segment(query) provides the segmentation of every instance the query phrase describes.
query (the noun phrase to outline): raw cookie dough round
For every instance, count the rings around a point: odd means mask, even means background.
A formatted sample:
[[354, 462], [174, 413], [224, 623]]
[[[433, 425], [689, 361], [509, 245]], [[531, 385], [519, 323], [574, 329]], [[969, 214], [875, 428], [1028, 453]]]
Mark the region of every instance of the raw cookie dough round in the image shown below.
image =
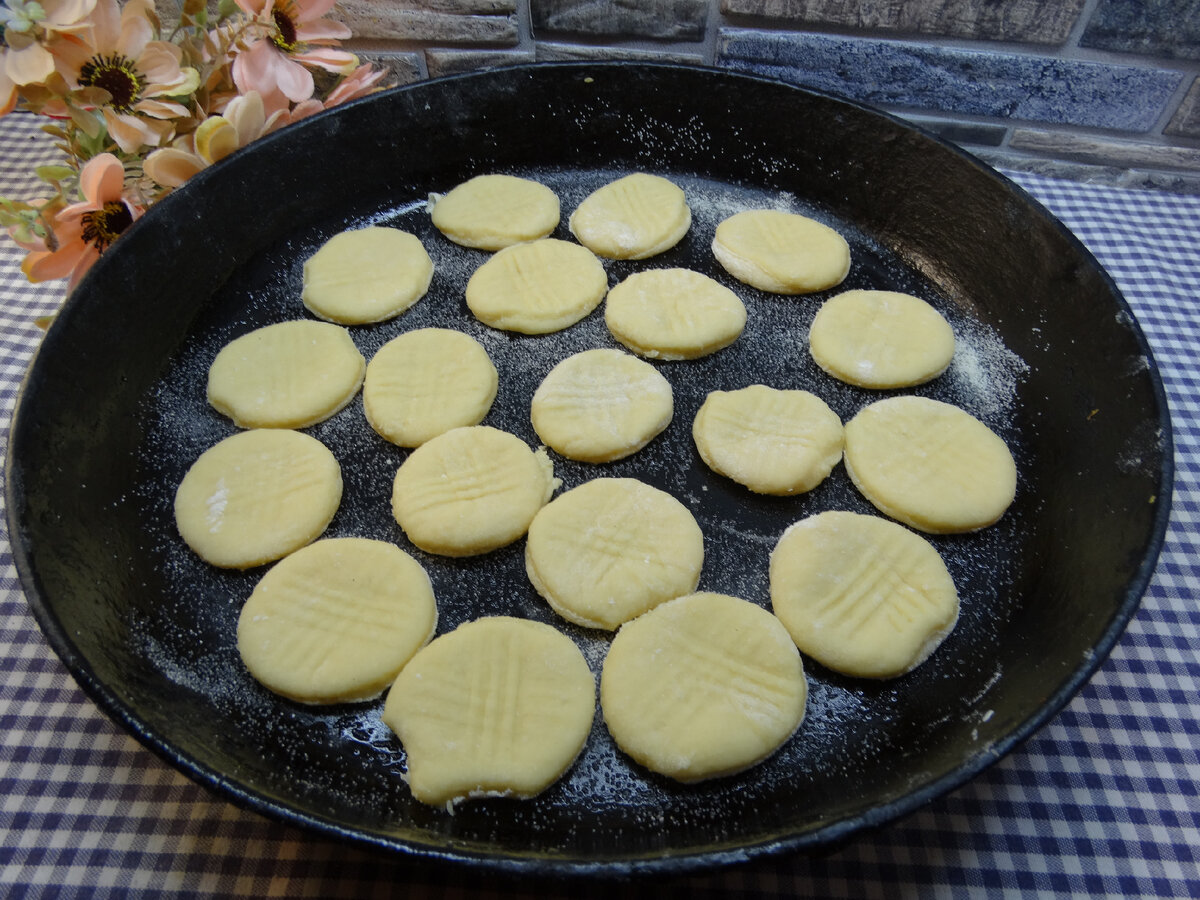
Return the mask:
[[641, 356], [669, 360], [692, 359], [707, 355], [729, 345], [739, 337], [746, 323], [746, 308], [735, 293], [704, 274], [681, 268], [669, 268], [635, 272], [610, 290], [605, 302], [605, 321], [610, 332], [620, 343]]
[[330, 538], [316, 541], [281, 560], [262, 577], [244, 605], [238, 621], [237, 642], [241, 658], [253, 677], [272, 691], [300, 702], [322, 704], [361, 701], [381, 695], [416, 651], [432, 637], [438, 616], [430, 579], [419, 563], [395, 545], [383, 541], [357, 538]]
[[305, 306], [319, 318], [342, 324], [371, 324], [395, 317], [409, 308], [427, 292], [433, 276], [433, 263], [417, 236], [389, 227], [372, 226], [340, 233], [331, 238], [306, 261], [303, 268], [302, 300]]
[[740, 281], [765, 291], [783, 294], [804, 294], [829, 288], [841, 283], [848, 273], [850, 264], [849, 246], [843, 237], [831, 228], [804, 216], [777, 210], [762, 209], [740, 212], [722, 221], [717, 227], [712, 245], [714, 255], [723, 268]]
[[619, 747], [640, 764], [684, 783], [740, 772], [770, 756], [796, 731], [804, 715], [808, 687], [801, 658], [789, 634], [775, 616], [751, 602], [721, 594], [698, 593], [671, 600], [621, 627], [611, 643], [601, 674], [601, 707], [605, 724]]
[[204, 560], [219, 567], [245, 569], [278, 559], [315, 540], [330, 523], [340, 503], [342, 492], [341, 470], [335, 457], [320, 441], [300, 432], [281, 429], [255, 429], [234, 434], [205, 451], [189, 468], [177, 490], [173, 507], [178, 529], [185, 542]]
[[491, 427], [478, 425], [453, 429], [429, 440], [413, 451], [398, 469], [393, 486], [392, 505], [395, 518], [413, 544], [427, 552], [451, 557], [479, 555], [506, 545], [524, 535], [536, 512], [546, 503], [557, 486], [551, 462], [544, 450], [533, 451], [516, 436]]
[[364, 380], [365, 362], [346, 329], [331, 323], [301, 320], [268, 325], [236, 338], [219, 351], [208, 371], [207, 396], [210, 405], [243, 428], [304, 428], [331, 417], [349, 403]]
[[476, 270], [469, 280], [465, 291], [467, 305], [478, 320], [494, 328], [529, 334], [543, 334], [560, 330], [582, 319], [598, 306], [607, 291], [607, 274], [597, 257], [586, 248], [566, 241], [547, 238], [527, 243], [514, 245], [500, 251]]
[[833, 670], [855, 677], [888, 678], [904, 674], [919, 665], [939, 646], [958, 621], [959, 603], [955, 585], [936, 549], [928, 541], [903, 526], [879, 517], [841, 511], [827, 511], [802, 520], [787, 528], [771, 555], [769, 571], [772, 607], [801, 651]]
[[955, 533], [977, 530], [998, 521], [1015, 497], [1016, 465], [1004, 441], [977, 419], [954, 405], [916, 396], [898, 396], [874, 402], [860, 411], [845, 427], [845, 466], [853, 482], [868, 500], [882, 513], [927, 533]]
[[405, 749], [408, 764], [407, 781], [415, 799], [426, 804], [451, 806], [462, 799], [484, 796], [533, 797], [555, 782], [580, 754], [590, 731], [595, 711], [596, 682], [581, 652], [569, 638], [548, 624], [499, 616], [477, 619], [431, 641], [404, 667], [388, 694], [381, 718], [397, 734]]
[[567, 491], [541, 509], [530, 524], [525, 553], [526, 572], [533, 586], [560, 616], [580, 626], [610, 630], [666, 601], [696, 590], [704, 558], [703, 535], [691, 512], [672, 495], [632, 478], [598, 478]]
[[826, 478], [841, 459], [843, 444], [843, 428], [839, 417], [817, 395], [801, 390], [780, 390], [761, 385], [752, 385], [735, 391], [714, 391], [709, 393], [693, 421], [693, 440], [704, 462], [714, 471], [762, 494], [784, 495], [810, 491]]
[[540, 439], [563, 456], [583, 462], [606, 462], [624, 458], [638, 451], [667, 427], [673, 415], [673, 393], [669, 382], [649, 363], [616, 349], [600, 348], [575, 354], [561, 361], [548, 373], [533, 395], [531, 406], [532, 424]]
[[865, 388], [886, 389], [912, 386], [924, 383], [941, 374], [949, 365], [954, 355], [955, 339], [951, 326], [930, 304], [909, 294], [876, 290], [855, 290], [842, 293], [826, 301], [815, 316], [809, 332], [810, 349], [816, 363], [824, 370], [842, 381]]
[[456, 427], [476, 425], [486, 416], [496, 396], [498, 384], [497, 369], [480, 343], [468, 335], [451, 329], [423, 328], [397, 336], [377, 351], [367, 366], [363, 389], [364, 413], [372, 428], [387, 440], [402, 447], [416, 447], [435, 436]]
[[462, 246], [489, 251], [499, 250], [512, 245], [547, 237], [560, 222], [560, 204], [557, 195], [549, 188], [535, 181], [505, 174], [488, 174], [474, 177], [458, 185], [444, 195], [430, 195], [431, 216], [434, 226], [450, 240]]
[[615, 259], [644, 259], [666, 251], [679, 242], [691, 225], [691, 213], [683, 190], [666, 178], [646, 173], [634, 173], [604, 185], [583, 200], [569, 219], [569, 230], [580, 242], [599, 256]]

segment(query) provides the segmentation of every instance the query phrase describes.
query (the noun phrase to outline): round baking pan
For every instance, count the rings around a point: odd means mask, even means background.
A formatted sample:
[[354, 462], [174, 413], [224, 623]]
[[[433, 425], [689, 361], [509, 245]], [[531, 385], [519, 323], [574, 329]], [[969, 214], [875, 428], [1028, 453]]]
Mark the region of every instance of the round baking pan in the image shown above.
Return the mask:
[[[982, 771], [1052, 717], [1098, 667], [1131, 617], [1153, 570], [1166, 524], [1172, 477], [1170, 425], [1162, 386], [1144, 338], [1111, 278], [1061, 224], [1003, 176], [940, 140], [866, 107], [776, 82], [699, 67], [607, 63], [531, 65], [419, 83], [359, 100], [263, 139], [199, 175], [148, 212], [88, 274], [47, 334], [24, 385], [11, 435], [6, 486], [14, 555], [30, 604], [51, 645], [98, 706], [176, 767], [238, 805], [332, 836], [418, 858], [525, 874], [628, 874], [695, 871], [767, 854], [824, 847], [904, 814]], [[434, 324], [477, 336], [499, 368], [501, 389], [486, 422], [536, 444], [528, 403], [540, 379], [567, 354], [613, 345], [600, 309], [570, 329], [538, 338], [490, 330], [472, 318], [462, 296], [467, 277], [488, 255], [453, 245], [431, 227], [425, 200], [478, 173], [504, 172], [541, 180], [561, 196], [564, 220], [590, 190], [634, 170], [665, 175], [685, 189], [694, 215], [690, 233], [671, 251], [644, 262], [604, 261], [611, 284], [647, 267], [686, 266], [736, 290], [750, 313], [745, 333], [734, 345], [694, 362], [655, 362], [676, 393], [673, 424], [640, 453], [599, 467], [553, 457], [564, 490], [599, 475], [634, 476], [668, 490], [691, 508], [707, 536], [702, 586], [769, 606], [766, 559], [786, 525], [825, 508], [873, 512], [840, 468], [808, 495], [762, 498], [707, 470], [691, 443], [691, 420], [707, 392], [761, 383], [816, 392], [845, 420], [879, 396], [910, 392], [957, 404], [995, 429], [1011, 446], [1020, 471], [1016, 501], [999, 524], [972, 534], [931, 537], [960, 588], [962, 619], [941, 649], [909, 675], [888, 681], [853, 680], [807, 662], [811, 691], [804, 725], [771, 759], [741, 774], [685, 786], [644, 771], [615, 748], [599, 716], [582, 755], [560, 781], [534, 800], [478, 799], [448, 811], [413, 802], [404, 780], [404, 750], [379, 719], [380, 703], [303, 707], [265, 691], [242, 668], [233, 636], [238, 612], [260, 574], [209, 568], [181, 544], [172, 519], [173, 490], [196, 455], [235, 429], [205, 403], [205, 369], [223, 343], [262, 324], [308, 316], [298, 298], [302, 263], [330, 235], [366, 224], [392, 225], [419, 235], [436, 263], [431, 292], [397, 320], [350, 330], [366, 357], [394, 335]], [[928, 299], [954, 326], [959, 347], [949, 370], [930, 384], [902, 392], [870, 392], [838, 383], [815, 366], [806, 348], [807, 326], [829, 291], [806, 297], [770, 296], [730, 279], [709, 250], [716, 223], [737, 210], [767, 207], [797, 211], [837, 228], [852, 246], [852, 268], [842, 287], [902, 290]], [[511, 614], [553, 623], [573, 637], [598, 675], [610, 635], [558, 621], [524, 576], [522, 542], [476, 559], [446, 560], [415, 551], [390, 516], [391, 478], [406, 455], [366, 426], [360, 399], [309, 432], [327, 444], [342, 464], [346, 496], [327, 534], [391, 539], [428, 568], [440, 606], [439, 633], [480, 615]]]

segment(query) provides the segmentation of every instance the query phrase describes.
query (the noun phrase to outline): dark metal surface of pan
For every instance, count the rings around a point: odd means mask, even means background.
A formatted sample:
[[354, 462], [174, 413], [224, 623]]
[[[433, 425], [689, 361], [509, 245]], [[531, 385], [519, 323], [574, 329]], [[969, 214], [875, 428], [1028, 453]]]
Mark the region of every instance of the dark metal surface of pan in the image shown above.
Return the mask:
[[[940, 141], [870, 109], [774, 82], [700, 68], [617, 63], [538, 65], [426, 82], [370, 97], [264, 139], [195, 178], [139, 221], [89, 274], [48, 333], [27, 378], [12, 431], [7, 484], [10, 531], [25, 591], [50, 644], [101, 708], [176, 767], [239, 805], [333, 836], [419, 858], [525, 873], [617, 874], [696, 871], [766, 854], [822, 847], [906, 813], [979, 773], [1053, 716], [1099, 666], [1134, 611], [1153, 569], [1167, 520], [1172, 475], [1170, 426], [1162, 387], [1144, 339], [1113, 282], [1073, 236], [1009, 180]], [[954, 633], [924, 666], [892, 682], [853, 681], [811, 663], [807, 720], [775, 756], [745, 773], [686, 787], [647, 773], [616, 750], [599, 716], [584, 752], [561, 781], [533, 800], [489, 799], [463, 803], [452, 814], [413, 802], [403, 780], [404, 751], [378, 719], [380, 703], [308, 708], [271, 695], [244, 673], [235, 646], [236, 615], [262, 571], [217, 571], [195, 558], [176, 535], [170, 507], [178, 480], [201, 451], [235, 430], [205, 403], [205, 368], [223, 343], [261, 324], [307, 316], [298, 298], [302, 261], [332, 234], [367, 223], [393, 224], [420, 236], [437, 266], [431, 293], [395, 321], [351, 329], [367, 357], [392, 336], [420, 326], [447, 325], [478, 337], [500, 369], [501, 391], [486, 422], [537, 443], [528, 415], [531, 392], [556, 361], [586, 347], [615, 346], [599, 311], [559, 334], [531, 338], [489, 330], [470, 317], [462, 296], [467, 277], [487, 256], [449, 243], [430, 226], [425, 199], [479, 173], [506, 172], [538, 179], [559, 192], [565, 217], [590, 190], [633, 170], [666, 175], [687, 190], [693, 228], [674, 250], [640, 263], [606, 261], [610, 284], [641, 268], [686, 265], [733, 287], [749, 308], [747, 331], [733, 346], [694, 362], [655, 363], [675, 388], [675, 419], [665, 433], [632, 458], [597, 467], [554, 458], [565, 489], [599, 475], [632, 475], [669, 490], [691, 507], [707, 536], [701, 586], [769, 605], [766, 558], [787, 524], [826, 508], [872, 512], [840, 467], [812, 493], [788, 498], [757, 497], [706, 469], [691, 444], [691, 421], [707, 391], [761, 383], [816, 392], [845, 420], [880, 395], [840, 384], [815, 367], [805, 345], [808, 325], [827, 292], [807, 297], [769, 296], [729, 279], [708, 248], [717, 222], [736, 210], [769, 206], [800, 211], [840, 229], [852, 246], [853, 266], [843, 287], [900, 289], [930, 300], [955, 326], [959, 351], [945, 375], [911, 392], [956, 403], [1002, 434], [1020, 468], [1016, 502], [999, 524], [974, 534], [932, 538], [960, 588], [963, 614]], [[343, 466], [345, 499], [327, 534], [382, 537], [410, 550], [429, 570], [440, 605], [439, 633], [480, 615], [507, 613], [559, 624], [599, 673], [609, 636], [560, 623], [526, 581], [521, 542], [478, 559], [444, 560], [414, 551], [390, 516], [391, 477], [406, 454], [369, 430], [359, 400], [309, 432], [329, 445]]]

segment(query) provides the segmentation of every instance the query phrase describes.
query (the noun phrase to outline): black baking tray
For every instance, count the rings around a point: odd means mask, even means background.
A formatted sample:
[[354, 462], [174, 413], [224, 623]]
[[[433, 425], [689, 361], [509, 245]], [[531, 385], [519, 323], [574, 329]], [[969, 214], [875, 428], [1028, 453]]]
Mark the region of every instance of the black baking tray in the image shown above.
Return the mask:
[[[614, 875], [696, 872], [768, 854], [819, 849], [902, 815], [974, 777], [1055, 715], [1104, 660], [1136, 608], [1154, 567], [1167, 522], [1172, 479], [1171, 429], [1162, 385], [1145, 339], [1114, 282], [1071, 233], [1012, 182], [967, 154], [891, 116], [817, 92], [715, 69], [629, 62], [522, 66], [419, 83], [356, 101], [260, 140], [191, 180], [140, 219], [78, 286], [47, 334], [25, 381], [11, 433], [6, 486], [14, 557], [31, 606], [51, 646], [102, 710], [180, 770], [238, 805], [327, 835], [417, 859], [513, 873]], [[481, 340], [500, 370], [500, 394], [486, 421], [534, 443], [528, 399], [551, 365], [574, 351], [614, 344], [599, 310], [568, 330], [539, 338], [492, 331], [471, 318], [462, 296], [467, 277], [488, 256], [450, 244], [430, 226], [425, 199], [479, 173], [506, 172], [540, 180], [559, 192], [565, 217], [590, 190], [633, 170], [660, 173], [684, 187], [693, 209], [693, 228], [675, 249], [642, 263], [605, 261], [611, 283], [650, 266], [694, 267], [733, 288], [748, 306], [747, 332], [734, 345], [699, 361], [655, 363], [675, 388], [675, 419], [665, 433], [630, 459], [597, 467], [553, 457], [566, 489], [598, 475], [633, 475], [668, 490], [692, 508], [707, 537], [701, 586], [769, 605], [765, 560], [787, 523], [827, 508], [873, 512], [840, 467], [812, 493], [790, 498], [758, 497], [707, 470], [691, 445], [690, 423], [706, 392], [758, 383], [811, 390], [845, 419], [884, 393], [847, 387], [818, 370], [806, 349], [807, 326], [828, 291], [809, 297], [770, 296], [735, 282], [716, 265], [709, 248], [716, 223], [736, 210], [768, 206], [798, 211], [838, 228], [850, 241], [854, 263], [842, 287], [904, 290], [927, 299], [952, 321], [960, 345], [949, 371], [912, 392], [958, 404], [1007, 440], [1020, 468], [1016, 501], [1000, 523], [979, 533], [932, 538], [961, 590], [963, 612], [957, 629], [928, 662], [899, 680], [848, 680], [809, 661], [810, 696], [806, 723], [774, 757], [746, 773], [686, 787], [643, 771], [615, 749], [599, 715], [583, 754], [561, 781], [533, 800], [477, 799], [448, 812], [414, 803], [403, 780], [404, 751], [379, 721], [380, 703], [308, 708], [269, 694], [241, 668], [232, 634], [239, 609], [262, 571], [228, 572], [205, 566], [178, 539], [170, 512], [175, 485], [198, 454], [235, 429], [204, 403], [204, 370], [223, 343], [262, 324], [307, 316], [298, 298], [302, 261], [333, 233], [370, 223], [394, 225], [419, 235], [436, 263], [431, 293], [395, 321], [351, 329], [367, 357], [392, 336], [426, 324], [458, 328]], [[598, 675], [609, 636], [559, 622], [525, 579], [521, 542], [478, 559], [444, 560], [413, 549], [389, 515], [391, 477], [406, 454], [370, 432], [359, 400], [309, 432], [328, 444], [344, 467], [345, 500], [327, 533], [392, 539], [428, 567], [440, 605], [439, 633], [478, 615], [509, 614], [555, 623], [576, 641]]]

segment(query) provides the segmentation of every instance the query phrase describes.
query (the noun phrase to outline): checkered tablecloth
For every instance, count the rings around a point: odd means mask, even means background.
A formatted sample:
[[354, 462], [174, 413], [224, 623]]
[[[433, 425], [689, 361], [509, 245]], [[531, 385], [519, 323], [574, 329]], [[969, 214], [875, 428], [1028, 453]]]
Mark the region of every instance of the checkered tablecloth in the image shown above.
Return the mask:
[[[623, 895], [861, 898], [928, 897], [1200, 897], [1200, 522], [1200, 198], [1114, 188], [1008, 173], [1070, 226], [1115, 277], [1148, 336], [1165, 382], [1174, 420], [1177, 474], [1170, 528], [1155, 576], [1137, 615], [1097, 675], [1056, 719], [1011, 754], [968, 784], [907, 817], [825, 854], [776, 857], [707, 876], [622, 886]], [[458, 871], [430, 870], [319, 838], [235, 808], [174, 771], [115, 726], [83, 695], [44, 641], [18, 584], [6, 533], [0, 536], [0, 896], [458, 897], [465, 896], [608, 896], [606, 886], [505, 884]], [[22, 252], [0, 240], [0, 440], [5, 440], [18, 386], [40, 334], [32, 320], [56, 308], [62, 284], [29, 285], [19, 271]], [[55, 158], [28, 115], [0, 118], [0, 196], [35, 196], [32, 165]]]

